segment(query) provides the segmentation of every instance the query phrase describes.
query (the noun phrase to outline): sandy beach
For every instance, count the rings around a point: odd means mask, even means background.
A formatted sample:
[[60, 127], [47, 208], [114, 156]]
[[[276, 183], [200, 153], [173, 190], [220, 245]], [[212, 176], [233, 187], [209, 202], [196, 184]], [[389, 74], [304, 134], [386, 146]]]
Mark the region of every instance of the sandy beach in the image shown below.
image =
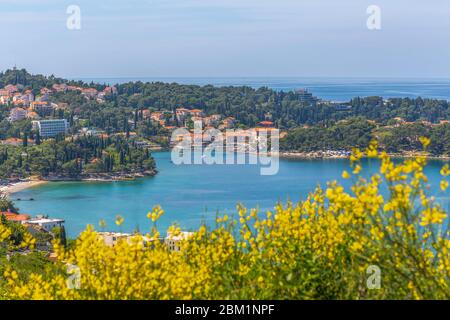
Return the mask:
[[35, 180], [37, 181], [31, 180], [33, 181], [24, 181], [13, 183], [3, 186], [0, 187], [0, 193], [5, 195], [7, 196], [16, 193], [25, 189], [33, 187], [47, 183], [47, 181], [39, 180]]

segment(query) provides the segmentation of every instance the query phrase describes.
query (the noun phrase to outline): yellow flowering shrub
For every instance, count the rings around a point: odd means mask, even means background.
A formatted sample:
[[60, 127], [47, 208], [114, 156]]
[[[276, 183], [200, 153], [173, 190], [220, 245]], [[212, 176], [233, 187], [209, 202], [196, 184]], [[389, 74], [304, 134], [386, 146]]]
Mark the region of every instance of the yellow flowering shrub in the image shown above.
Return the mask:
[[[238, 205], [235, 216], [218, 217], [216, 227], [202, 226], [189, 238], [181, 242], [179, 251], [171, 251], [159, 238], [156, 222], [163, 212], [159, 205], [147, 215], [155, 225], [147, 236], [137, 234], [129, 241], [122, 241], [113, 247], [108, 246], [91, 226], [82, 233], [72, 248], [66, 250], [55, 242], [55, 248], [60, 263], [76, 265], [80, 272], [80, 288], [71, 290], [66, 283], [67, 275], [33, 275], [26, 279], [19, 279], [12, 270], [4, 275], [9, 281], [9, 299], [431, 299], [450, 299], [450, 245], [447, 213], [427, 193], [427, 178], [424, 172], [425, 158], [408, 159], [396, 164], [386, 153], [378, 153], [376, 144], [372, 143], [366, 151], [354, 150], [351, 157], [352, 173], [345, 171], [343, 177], [355, 181], [349, 191], [336, 182], [331, 182], [325, 189], [317, 188], [304, 202], [279, 204], [271, 211], [263, 213]], [[361, 174], [361, 157], [380, 159], [380, 171], [365, 179]], [[380, 284], [375, 288], [369, 285], [370, 270], [374, 265], [379, 269]], [[449, 172], [446, 165], [441, 171], [444, 181]], [[178, 228], [171, 227], [171, 235], [180, 232]], [[447, 182], [441, 182], [441, 187], [447, 187]]]

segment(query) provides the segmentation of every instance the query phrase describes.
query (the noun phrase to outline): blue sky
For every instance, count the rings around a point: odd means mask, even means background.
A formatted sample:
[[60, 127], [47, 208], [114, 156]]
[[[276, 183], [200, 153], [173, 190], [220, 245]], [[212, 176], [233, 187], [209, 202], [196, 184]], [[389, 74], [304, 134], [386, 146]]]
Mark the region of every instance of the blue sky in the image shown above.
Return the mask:
[[[370, 0], [126, 0], [0, 0], [0, 70], [13, 66], [24, 67], [35, 73], [53, 74], [66, 77], [305, 77], [413, 77], [417, 78], [450, 77], [450, 0]], [[367, 7], [374, 4], [381, 8], [381, 30], [371, 31], [366, 28]], [[81, 30], [67, 30], [66, 25], [68, 5], [78, 5], [81, 10]]]

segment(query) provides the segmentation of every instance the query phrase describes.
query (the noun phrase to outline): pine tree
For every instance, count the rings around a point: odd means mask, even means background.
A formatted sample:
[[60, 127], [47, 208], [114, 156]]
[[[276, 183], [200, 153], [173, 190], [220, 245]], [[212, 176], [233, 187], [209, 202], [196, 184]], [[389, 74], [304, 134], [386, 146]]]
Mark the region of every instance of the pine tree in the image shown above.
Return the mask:
[[60, 229], [60, 233], [59, 237], [62, 245], [65, 247], [67, 246], [67, 241], [65, 228], [63, 225]]
[[35, 143], [36, 145], [40, 145], [41, 144], [41, 140], [39, 131], [37, 131], [35, 139]]
[[27, 133], [24, 133], [23, 138], [23, 147], [27, 147], [28, 145], [28, 137]]

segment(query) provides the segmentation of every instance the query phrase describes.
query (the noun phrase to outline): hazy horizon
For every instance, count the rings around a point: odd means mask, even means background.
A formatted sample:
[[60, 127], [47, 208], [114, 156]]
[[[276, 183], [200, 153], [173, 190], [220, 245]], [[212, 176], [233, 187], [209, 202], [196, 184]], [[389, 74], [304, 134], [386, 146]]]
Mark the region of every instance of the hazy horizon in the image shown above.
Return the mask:
[[[30, 72], [74, 79], [87, 78], [322, 78], [385, 78], [429, 79], [450, 78], [450, 36], [449, 1], [435, 0], [432, 5], [418, 0], [344, 0], [337, 2], [333, 0], [306, 1], [302, 0], [131, 0], [90, 1], [83, 0], [0, 0], [0, 35], [4, 44], [0, 56], [0, 71], [12, 67], [25, 68]], [[380, 30], [369, 30], [366, 23], [370, 15], [367, 10], [370, 5], [377, 5], [381, 11]], [[80, 30], [70, 30], [66, 25], [71, 13], [66, 10], [72, 5], [78, 5], [81, 15]]]

